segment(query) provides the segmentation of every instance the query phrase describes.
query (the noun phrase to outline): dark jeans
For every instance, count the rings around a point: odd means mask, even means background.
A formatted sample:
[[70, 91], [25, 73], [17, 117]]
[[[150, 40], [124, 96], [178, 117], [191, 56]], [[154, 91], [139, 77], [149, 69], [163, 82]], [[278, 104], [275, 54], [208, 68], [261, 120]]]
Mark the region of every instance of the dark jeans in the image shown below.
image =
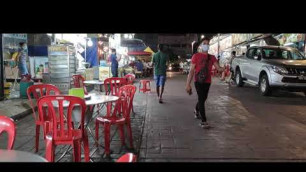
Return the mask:
[[111, 67], [112, 77], [118, 77], [118, 68], [116, 67]]
[[206, 122], [205, 107], [205, 102], [207, 98], [209, 90], [211, 84], [210, 83], [206, 83], [200, 84], [202, 83], [195, 82], [195, 86], [197, 93], [198, 97], [198, 101], [196, 105], [196, 109], [197, 113], [199, 110], [202, 120], [202, 122]]

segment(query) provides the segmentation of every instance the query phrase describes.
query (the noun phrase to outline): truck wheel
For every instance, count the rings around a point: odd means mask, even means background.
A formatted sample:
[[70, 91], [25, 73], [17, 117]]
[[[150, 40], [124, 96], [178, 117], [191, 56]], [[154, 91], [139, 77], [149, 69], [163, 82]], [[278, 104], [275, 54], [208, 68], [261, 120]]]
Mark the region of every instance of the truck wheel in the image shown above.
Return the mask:
[[268, 78], [266, 74], [264, 74], [260, 79], [260, 81], [259, 86], [261, 95], [266, 96], [272, 95], [271, 94], [272, 90], [269, 84], [269, 82]]
[[242, 79], [241, 73], [239, 69], [237, 69], [235, 73], [236, 73], [235, 76], [235, 80], [236, 84], [238, 87], [242, 87], [244, 83]]

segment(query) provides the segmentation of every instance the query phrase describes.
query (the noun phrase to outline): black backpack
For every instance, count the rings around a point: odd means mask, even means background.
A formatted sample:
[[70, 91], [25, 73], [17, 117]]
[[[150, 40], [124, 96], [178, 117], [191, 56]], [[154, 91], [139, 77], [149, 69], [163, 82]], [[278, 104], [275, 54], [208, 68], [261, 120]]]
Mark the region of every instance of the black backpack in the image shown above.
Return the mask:
[[204, 65], [201, 69], [196, 75], [197, 82], [201, 83], [202, 84], [203, 82], [204, 84], [209, 75], [209, 67], [208, 65], [210, 61], [210, 56], [208, 53], [208, 57], [206, 61], [203, 58], [202, 63], [204, 63]]

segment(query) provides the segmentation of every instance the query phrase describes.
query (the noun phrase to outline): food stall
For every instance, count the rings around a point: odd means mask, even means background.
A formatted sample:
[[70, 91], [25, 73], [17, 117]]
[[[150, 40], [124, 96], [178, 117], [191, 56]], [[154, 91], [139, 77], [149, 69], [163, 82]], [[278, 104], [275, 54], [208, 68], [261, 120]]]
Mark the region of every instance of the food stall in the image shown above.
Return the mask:
[[48, 47], [48, 52], [49, 68], [48, 73], [49, 71], [49, 78], [43, 82], [47, 83], [51, 83], [58, 87], [60, 89], [61, 93], [65, 93], [67, 94], [70, 88], [71, 79], [72, 75], [76, 74], [76, 58], [75, 56], [76, 52], [74, 46], [62, 45], [53, 45]]
[[[19, 47], [19, 43], [22, 42], [27, 43], [27, 34], [2, 34], [1, 37], [1, 46], [2, 50], [1, 59], [1, 78], [0, 76], [1, 81], [0, 100], [4, 100], [4, 95], [6, 98], [13, 97], [12, 95], [17, 95], [14, 97], [19, 97], [18, 92], [19, 88], [19, 84], [16, 82], [20, 80], [18, 65], [17, 60], [17, 56]], [[14, 91], [16, 88], [16, 92], [10, 92], [13, 87]], [[27, 57], [27, 64], [29, 64], [29, 60]], [[4, 89], [5, 90], [5, 96], [4, 94]]]

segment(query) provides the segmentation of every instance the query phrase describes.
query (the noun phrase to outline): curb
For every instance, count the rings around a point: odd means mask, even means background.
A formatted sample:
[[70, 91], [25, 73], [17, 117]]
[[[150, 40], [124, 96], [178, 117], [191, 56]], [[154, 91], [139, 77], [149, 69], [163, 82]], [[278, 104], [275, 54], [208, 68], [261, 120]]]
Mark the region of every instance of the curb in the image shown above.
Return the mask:
[[[24, 111], [18, 114], [14, 115], [9, 118], [11, 118], [15, 121], [17, 121], [31, 114], [32, 113], [33, 113], [32, 109], [31, 108], [29, 109]], [[35, 109], [36, 111], [36, 108]]]

